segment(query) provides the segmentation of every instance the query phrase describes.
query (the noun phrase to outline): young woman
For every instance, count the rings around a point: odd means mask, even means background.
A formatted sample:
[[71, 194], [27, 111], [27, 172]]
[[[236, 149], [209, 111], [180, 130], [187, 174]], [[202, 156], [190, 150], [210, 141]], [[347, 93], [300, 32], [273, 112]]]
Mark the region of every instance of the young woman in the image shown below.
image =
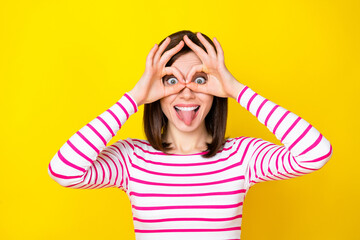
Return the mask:
[[[63, 145], [50, 162], [48, 169], [49, 175], [62, 186], [70, 188], [85, 189], [95, 189], [109, 187], [118, 187], [127, 194], [131, 202], [136, 239], [172, 240], [181, 239], [240, 239], [243, 203], [247, 192], [255, 183], [266, 181], [287, 179], [310, 173], [321, 168], [332, 156], [332, 147], [328, 140], [304, 119], [261, 96], [248, 87], [237, 81], [227, 69], [224, 62], [224, 52], [215, 37], [213, 42], [205, 35], [188, 31], [180, 31], [171, 35], [153, 47], [147, 57], [145, 72], [132, 90], [126, 93], [111, 107], [78, 131]], [[252, 114], [274, 134], [285, 145], [277, 145], [261, 139], [249, 137], [225, 138], [228, 98], [233, 98]], [[141, 104], [145, 104], [144, 115], [144, 126], [147, 140], [128, 138], [106, 146], [132, 114], [136, 113]]]

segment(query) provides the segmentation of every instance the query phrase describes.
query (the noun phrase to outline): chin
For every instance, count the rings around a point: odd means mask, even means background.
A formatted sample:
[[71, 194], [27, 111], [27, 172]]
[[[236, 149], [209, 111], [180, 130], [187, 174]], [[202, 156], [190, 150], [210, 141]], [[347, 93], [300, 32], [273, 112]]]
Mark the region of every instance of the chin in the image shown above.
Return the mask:
[[184, 132], [192, 132], [197, 129], [200, 125], [201, 124], [193, 124], [190, 126], [189, 126], [184, 123], [180, 125], [177, 125], [175, 126], [179, 131]]

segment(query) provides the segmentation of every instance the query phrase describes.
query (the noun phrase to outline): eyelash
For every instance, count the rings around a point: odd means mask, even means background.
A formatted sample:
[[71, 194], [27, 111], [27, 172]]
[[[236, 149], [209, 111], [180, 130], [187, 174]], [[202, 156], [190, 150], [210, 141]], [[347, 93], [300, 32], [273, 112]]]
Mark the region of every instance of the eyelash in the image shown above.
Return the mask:
[[[170, 84], [169, 83], [168, 81], [172, 79], [176, 79], [177, 82], [175, 84], [178, 83], [178, 81], [176, 77], [171, 75], [172, 76], [168, 76], [170, 77], [164, 79], [164, 82], [168, 83], [169, 85], [174, 85], [174, 84]], [[195, 81], [199, 78], [200, 78], [204, 79], [204, 83], [197, 83], [200, 84], [205, 84], [207, 80], [206, 77], [200, 75], [196, 77], [194, 81]]]
[[170, 85], [175, 85], [173, 84], [169, 84], [169, 82], [168, 81], [172, 79], [176, 79], [177, 82], [175, 84], [178, 82], [177, 78], [173, 76], [172, 76], [167, 79], [165, 79], [165, 83], [166, 82]]
[[197, 79], [200, 78], [204, 79], [204, 82], [199, 84], [205, 84], [207, 80], [206, 79], [206, 78], [202, 76], [199, 76], [195, 78], [195, 83]]

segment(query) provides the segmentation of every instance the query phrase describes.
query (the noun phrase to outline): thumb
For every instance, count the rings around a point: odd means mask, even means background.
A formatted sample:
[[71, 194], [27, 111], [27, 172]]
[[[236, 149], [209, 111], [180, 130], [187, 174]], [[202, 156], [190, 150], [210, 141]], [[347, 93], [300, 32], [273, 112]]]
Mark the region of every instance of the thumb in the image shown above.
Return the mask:
[[185, 83], [181, 82], [178, 83], [173, 86], [169, 86], [165, 87], [165, 97], [173, 94], [179, 93], [182, 89], [186, 87]]
[[192, 82], [188, 83], [186, 83], [186, 87], [187, 87], [191, 90], [195, 92], [206, 93], [204, 94], [209, 94], [208, 91], [207, 86], [203, 84], [199, 84]]

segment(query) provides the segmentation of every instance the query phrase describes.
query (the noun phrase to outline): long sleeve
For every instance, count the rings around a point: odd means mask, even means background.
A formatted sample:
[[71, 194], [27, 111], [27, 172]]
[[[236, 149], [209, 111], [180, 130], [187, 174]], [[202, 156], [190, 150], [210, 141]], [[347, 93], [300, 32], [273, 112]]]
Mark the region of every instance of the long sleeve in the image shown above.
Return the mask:
[[331, 157], [333, 152], [330, 142], [316, 129], [309, 123], [300, 117], [278, 105], [261, 96], [246, 86], [238, 93], [237, 102], [252, 114], [274, 134], [280, 140], [283, 145], [277, 145], [267, 141], [258, 138], [254, 138], [249, 142], [248, 151], [249, 157], [247, 162], [248, 166], [245, 177], [246, 184], [249, 188], [256, 183], [267, 181], [288, 179], [307, 174], [322, 168]]
[[92, 189], [108, 187], [117, 187], [125, 191], [128, 187], [129, 175], [126, 157], [133, 151], [133, 147], [129, 140], [120, 140], [110, 146], [106, 146], [109, 141], [114, 137], [130, 116], [138, 111], [138, 107], [136, 103], [129, 93], [125, 93], [116, 103], [100, 115], [83, 127], [67, 140], [51, 160], [48, 166], [48, 172], [51, 178], [64, 187], [83, 189]]

